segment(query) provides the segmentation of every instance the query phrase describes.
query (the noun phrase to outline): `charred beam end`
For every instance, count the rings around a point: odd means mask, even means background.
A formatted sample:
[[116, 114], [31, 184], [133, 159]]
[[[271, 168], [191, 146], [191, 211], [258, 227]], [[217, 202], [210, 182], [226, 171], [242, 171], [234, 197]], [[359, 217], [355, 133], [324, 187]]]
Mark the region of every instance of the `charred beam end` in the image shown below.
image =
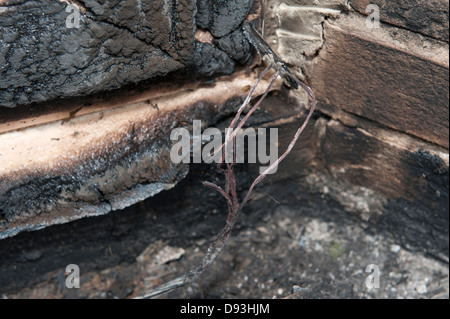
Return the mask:
[[[193, 6], [181, 14], [179, 18], [184, 23], [176, 24], [170, 14], [162, 15], [164, 1], [147, 2], [149, 7], [126, 7], [128, 16], [123, 18], [123, 7], [132, 1], [123, 1], [121, 5], [114, 7], [108, 2], [101, 5], [94, 1], [85, 1], [85, 5], [88, 9], [85, 13], [68, 10], [68, 3], [57, 1], [43, 0], [45, 1], [28, 1], [12, 6], [6, 6], [0, 14], [0, 26], [2, 30], [0, 37], [0, 63], [1, 67], [0, 88], [0, 106], [12, 107], [37, 102], [42, 102], [58, 98], [74, 96], [83, 96], [120, 87], [126, 84], [139, 82], [150, 78], [163, 76], [183, 68], [184, 64], [191, 58], [194, 45], [193, 31], [194, 27]], [[180, 1], [178, 5], [189, 8], [186, 1]], [[71, 25], [72, 19], [79, 19], [78, 25]], [[167, 38], [173, 30], [175, 36]]]
[[[225, 109], [237, 107], [246, 95], [245, 89], [256, 80], [253, 76], [241, 73], [210, 86], [179, 94], [167, 95], [147, 101], [134, 103], [75, 117], [66, 121], [62, 120], [19, 131], [0, 134], [0, 238], [12, 236], [21, 231], [37, 229], [53, 224], [62, 223], [88, 216], [103, 214], [126, 207], [173, 186], [187, 174], [187, 164], [172, 163], [170, 159], [170, 133], [173, 128], [190, 124], [193, 119], [201, 119], [206, 123], [212, 123]], [[267, 85], [264, 80], [255, 94], [261, 94]]]

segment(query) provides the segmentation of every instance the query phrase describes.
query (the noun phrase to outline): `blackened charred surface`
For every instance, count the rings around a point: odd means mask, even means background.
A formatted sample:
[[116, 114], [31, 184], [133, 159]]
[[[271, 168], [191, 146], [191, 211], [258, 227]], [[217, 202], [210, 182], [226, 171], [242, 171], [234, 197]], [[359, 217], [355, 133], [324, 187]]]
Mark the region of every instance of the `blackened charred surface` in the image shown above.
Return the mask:
[[2, 5], [8, 6], [17, 5], [25, 2], [28, 0], [4, 0], [2, 3]]
[[[431, 204], [431, 208], [436, 211], [443, 211], [448, 213], [449, 209], [449, 168], [438, 155], [431, 155], [427, 150], [420, 150], [409, 155], [410, 161], [416, 165], [410, 165], [411, 174], [421, 181], [417, 186], [421, 192], [425, 193], [429, 198]], [[447, 216], [447, 226], [448, 224], [448, 214]]]
[[96, 20], [110, 24], [114, 26], [128, 30], [136, 37], [146, 43], [160, 48], [172, 58], [185, 64], [190, 56], [192, 51], [194, 31], [194, 19], [193, 14], [195, 6], [195, 1], [191, 0], [171, 1], [140, 1], [134, 0], [124, 1], [118, 0], [105, 2], [94, 0], [81, 1], [91, 15], [93, 20]]
[[201, 0], [197, 2], [197, 8], [196, 20], [199, 27], [207, 29], [216, 37], [222, 37], [236, 30], [250, 11], [253, 5], [254, 0]]
[[5, 174], [0, 185], [0, 223], [0, 238], [11, 237], [24, 230], [35, 230], [51, 224], [71, 221], [82, 217], [105, 214], [113, 210], [122, 209], [172, 187], [186, 176], [188, 169], [187, 164], [170, 162], [170, 149], [173, 143], [170, 139], [171, 131], [175, 128], [191, 123], [193, 119], [201, 119], [205, 125], [210, 125], [231, 113], [242, 103], [242, 97], [235, 97], [227, 100], [221, 105], [213, 104], [207, 101], [203, 101], [187, 106], [181, 111], [177, 109], [168, 111], [160, 110], [149, 117], [133, 123], [125, 131], [121, 130], [105, 139], [94, 141], [88, 147], [57, 162], [45, 167], [39, 167], [27, 172], [21, 171]]
[[[419, 150], [414, 153], [414, 158], [415, 162], [418, 162], [420, 167], [425, 170], [428, 170], [433, 172], [435, 176], [446, 176], [449, 171], [448, 167], [441, 158], [435, 155], [431, 155], [428, 151], [424, 150]], [[443, 182], [448, 185], [448, 183], [441, 179], [440, 184]], [[447, 180], [448, 182], [448, 175]]]
[[[449, 234], [448, 226], [449, 220], [449, 184], [448, 167], [440, 157], [424, 150], [406, 150], [401, 147], [384, 143], [373, 135], [356, 128], [347, 127], [335, 121], [331, 121], [327, 124], [326, 133], [321, 148], [322, 160], [325, 167], [332, 176], [343, 185], [357, 185], [361, 187], [368, 187], [387, 199], [385, 203], [379, 212], [370, 212], [370, 220], [380, 232], [387, 230], [402, 242], [405, 246], [415, 250], [421, 250], [448, 262]], [[343, 186], [342, 193], [347, 190]]]
[[197, 0], [197, 12], [195, 17], [197, 26], [201, 28], [207, 29], [209, 26], [210, 22], [212, 19], [213, 5], [213, 1], [211, 0]]
[[390, 214], [384, 214], [377, 222], [377, 230], [387, 231], [395, 237], [402, 246], [414, 251], [421, 251], [443, 261], [448, 263], [449, 259], [449, 234], [448, 227], [449, 223], [448, 210], [438, 209], [436, 210], [427, 206], [420, 202], [413, 202], [403, 198], [398, 199], [389, 200], [385, 206], [386, 211]]
[[[183, 68], [183, 61], [189, 59], [192, 49], [174, 53], [175, 58], [165, 52], [163, 48], [149, 41], [143, 41], [136, 36], [131, 29], [98, 20], [82, 13], [79, 28], [66, 28], [66, 20], [70, 13], [65, 11], [67, 4], [49, 0], [45, 1], [28, 1], [18, 6], [8, 7], [8, 11], [1, 13], [0, 24], [2, 28], [1, 39], [0, 58], [2, 67], [0, 81], [0, 105], [9, 107], [54, 99], [58, 97], [81, 96], [104, 90], [118, 88], [127, 83], [135, 83], [153, 77], [166, 75], [170, 72]], [[190, 42], [193, 48], [193, 35], [187, 34], [185, 40]], [[146, 15], [151, 16], [150, 10]]]
[[[0, 12], [0, 73], [0, 107], [14, 107], [72, 97], [86, 96], [125, 87], [153, 79], [164, 81], [172, 81], [171, 75], [177, 73], [185, 78], [230, 74], [236, 62], [249, 62], [249, 57], [242, 46], [235, 49], [229, 46], [226, 51], [196, 43], [194, 36], [196, 26], [194, 14], [197, 10], [195, 0], [169, 1], [146, 1], [126, 0], [104, 1], [88, 0], [75, 2], [81, 5], [80, 28], [68, 28], [65, 23], [72, 11], [66, 12], [68, 3], [46, 0], [45, 1], [8, 2], [4, 4], [6, 11]], [[230, 33], [237, 29], [252, 7], [254, 1], [218, 1], [211, 6], [204, 7], [202, 2], [198, 2], [199, 12], [208, 11], [212, 18], [210, 25], [216, 36], [222, 36]], [[234, 39], [224, 40], [232, 45], [237, 41]]]
[[217, 47], [228, 54], [232, 58], [240, 63], [244, 65], [250, 63], [252, 59], [254, 54], [253, 49], [248, 41], [245, 37], [241, 29], [238, 29], [227, 35], [215, 41]]
[[378, 222], [380, 226], [385, 228], [397, 237], [407, 247], [414, 249], [425, 248], [426, 252], [438, 258], [448, 262], [449, 256], [449, 177], [448, 167], [437, 155], [432, 155], [427, 151], [419, 150], [413, 153], [406, 153], [405, 162], [411, 176], [417, 182], [412, 185], [421, 196], [415, 200], [409, 200], [405, 198], [389, 200], [386, 206], [386, 210], [393, 213], [383, 215]]
[[197, 74], [202, 77], [210, 78], [211, 77], [218, 74], [229, 75], [233, 73], [235, 69], [235, 62], [224, 52], [212, 45], [205, 43], [198, 42], [195, 44], [195, 48], [194, 57], [195, 55], [194, 64], [192, 69], [195, 69]]
[[[427, 182], [422, 175], [422, 164], [417, 160], [410, 160], [417, 154], [413, 149], [405, 151], [402, 147], [398, 147], [394, 144], [388, 145], [379, 137], [361, 129], [346, 126], [337, 121], [331, 120], [327, 124], [325, 141], [321, 144], [321, 154], [325, 167], [336, 177], [342, 178], [356, 185], [365, 186], [371, 181], [370, 187], [390, 198], [403, 197], [413, 201], [433, 202], [433, 198], [423, 197], [426, 193], [422, 187]], [[445, 191], [444, 185], [440, 183], [440, 192]], [[433, 170], [429, 166], [426, 170]]]
[[[70, 263], [78, 264], [82, 271], [105, 269], [124, 262], [132, 263], [142, 250], [151, 243], [158, 240], [167, 240], [173, 245], [184, 246], [187, 240], [191, 242], [212, 236], [221, 228], [224, 221], [223, 208], [226, 203], [214, 191], [206, 189], [201, 183], [202, 180], [215, 180], [220, 172], [212, 165], [193, 165], [194, 174], [190, 174], [175, 187], [172, 192], [164, 192], [154, 197], [121, 211], [113, 212], [105, 216], [85, 219], [62, 225], [51, 226], [37, 232], [24, 232], [12, 238], [8, 238], [0, 241], [0, 293], [28, 287], [45, 279], [48, 272], [63, 269]], [[32, 253], [40, 252], [41, 257], [37, 260], [28, 261], [25, 257]], [[238, 171], [241, 177], [240, 189], [250, 179], [241, 172], [242, 166]]]

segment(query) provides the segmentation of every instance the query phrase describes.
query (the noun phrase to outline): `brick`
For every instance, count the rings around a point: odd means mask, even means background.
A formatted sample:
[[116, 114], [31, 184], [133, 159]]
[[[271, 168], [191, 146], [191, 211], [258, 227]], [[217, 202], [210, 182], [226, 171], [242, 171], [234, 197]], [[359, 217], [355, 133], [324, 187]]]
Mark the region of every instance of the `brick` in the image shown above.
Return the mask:
[[417, 1], [405, 0], [388, 1], [382, 0], [352, 0], [351, 4], [354, 9], [363, 14], [367, 14], [366, 9], [369, 4], [376, 4], [379, 8], [380, 20], [384, 22], [442, 40], [449, 42], [449, 0], [415, 0]]
[[376, 122], [393, 129], [413, 135], [422, 139], [449, 148], [449, 88], [448, 45], [436, 40], [432, 41], [424, 37], [405, 30], [383, 26], [377, 29], [368, 29], [365, 24], [365, 19], [355, 15], [351, 15], [325, 24], [324, 36], [326, 41], [317, 58], [305, 71], [319, 100], [319, 105], [323, 110], [328, 109], [342, 110]]

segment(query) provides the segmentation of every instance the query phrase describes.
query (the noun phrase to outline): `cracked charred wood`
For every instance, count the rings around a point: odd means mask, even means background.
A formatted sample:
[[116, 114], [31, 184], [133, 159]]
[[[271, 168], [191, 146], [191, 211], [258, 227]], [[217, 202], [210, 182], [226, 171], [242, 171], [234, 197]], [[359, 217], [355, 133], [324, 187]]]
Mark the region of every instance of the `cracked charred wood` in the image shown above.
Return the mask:
[[[172, 128], [190, 125], [194, 119], [201, 119], [205, 124], [211, 124], [240, 105], [246, 94], [245, 88], [253, 84], [255, 77], [241, 72], [214, 84], [189, 90], [97, 110], [95, 104], [90, 112], [88, 106], [86, 113], [24, 129], [0, 133], [0, 238], [11, 236], [23, 230], [38, 229], [52, 224], [65, 222], [87, 216], [100, 215], [129, 206], [166, 189], [171, 188], [187, 174], [188, 164], [181, 163], [177, 164], [170, 161], [171, 133]], [[264, 82], [255, 94], [260, 94], [268, 84]]]
[[196, 16], [196, 22], [199, 27], [209, 30], [214, 36], [220, 38], [238, 29], [243, 19], [249, 14], [255, 0], [230, 0], [226, 1], [218, 0], [200, 0], [196, 2], [198, 10]]
[[[170, 14], [164, 15], [163, 10], [164, 1], [146, 2], [148, 7], [139, 8], [130, 6], [133, 1], [118, 1], [104, 3], [89, 1], [84, 1], [84, 7], [80, 8], [79, 27], [66, 27], [66, 21], [71, 13], [66, 11], [68, 2], [48, 1], [27, 1], [12, 5], [6, 4], [0, 12], [1, 41], [0, 52], [1, 69], [0, 92], [0, 105], [8, 107], [46, 101], [56, 98], [88, 95], [104, 90], [118, 88], [128, 83], [134, 83], [154, 77], [163, 76], [183, 68], [192, 54], [194, 45], [193, 29], [194, 25], [192, 1], [177, 1], [179, 7], [187, 7], [179, 18], [184, 22], [177, 25], [172, 20]], [[173, 37], [169, 38], [172, 30]]]
[[[43, 1], [0, 1], [0, 107], [14, 107], [61, 98], [89, 95], [147, 81], [159, 82], [175, 74], [189, 78], [230, 74], [234, 71], [237, 61], [233, 59], [234, 53], [230, 45], [225, 53], [216, 47], [200, 43], [195, 38], [196, 22], [195, 15], [212, 15], [207, 24], [213, 36], [222, 37], [238, 29], [243, 19], [254, 9], [253, 0], [214, 1], [206, 7], [199, 1], [197, 10], [195, 0], [167, 1], [160, 0], [140, 2], [132, 0], [117, 1]], [[238, 60], [249, 62], [249, 58], [243, 58], [242, 52], [238, 54]], [[223, 38], [222, 42], [232, 41]]]

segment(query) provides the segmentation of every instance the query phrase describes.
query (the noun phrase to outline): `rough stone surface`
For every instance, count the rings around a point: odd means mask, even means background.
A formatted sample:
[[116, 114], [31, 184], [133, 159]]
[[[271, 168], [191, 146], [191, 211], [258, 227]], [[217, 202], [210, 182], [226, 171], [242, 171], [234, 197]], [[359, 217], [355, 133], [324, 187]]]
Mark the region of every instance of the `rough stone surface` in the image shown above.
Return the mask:
[[351, 6], [361, 13], [367, 15], [374, 12], [371, 11], [367, 12], [366, 9], [369, 4], [377, 5], [379, 9], [379, 16], [381, 21], [403, 28], [449, 42], [449, 1], [445, 0], [417, 0], [413, 1], [405, 0], [388, 1], [380, 0], [351, 0]]

